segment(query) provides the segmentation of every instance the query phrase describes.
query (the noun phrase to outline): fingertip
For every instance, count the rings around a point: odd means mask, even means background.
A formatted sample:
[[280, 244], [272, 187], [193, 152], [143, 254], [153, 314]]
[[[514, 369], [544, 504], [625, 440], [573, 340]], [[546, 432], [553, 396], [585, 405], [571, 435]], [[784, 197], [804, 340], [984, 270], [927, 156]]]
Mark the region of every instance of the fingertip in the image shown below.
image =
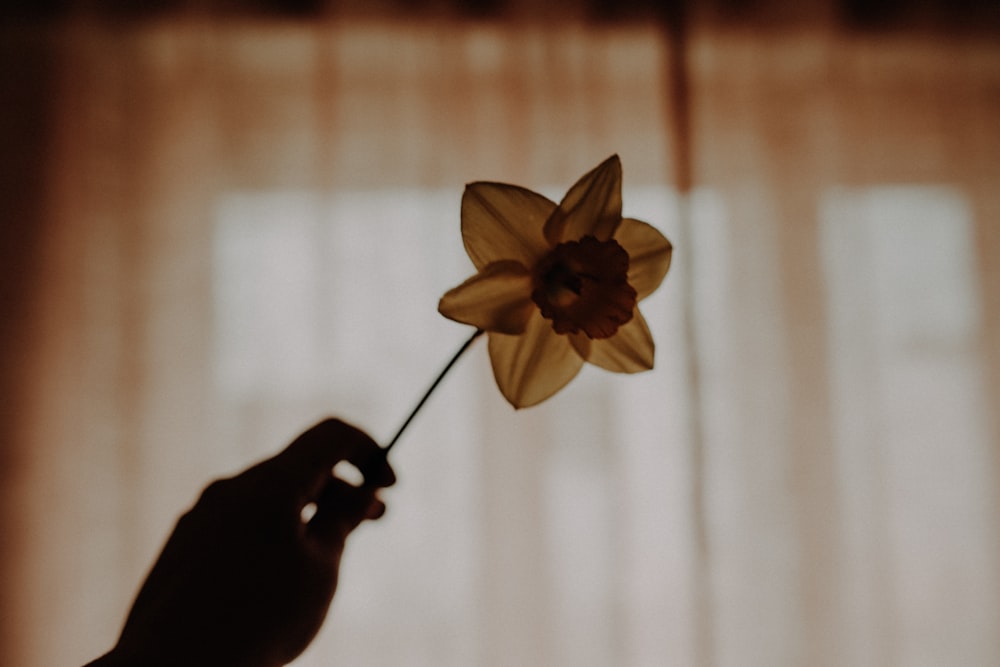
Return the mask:
[[379, 448], [378, 453], [372, 456], [363, 472], [365, 475], [366, 481], [369, 485], [377, 487], [388, 487], [394, 485], [397, 480], [395, 473], [387, 458], [387, 451], [383, 448]]
[[372, 500], [368, 507], [365, 518], [369, 520], [377, 520], [384, 516], [387, 508], [385, 503], [376, 497], [372, 499]]

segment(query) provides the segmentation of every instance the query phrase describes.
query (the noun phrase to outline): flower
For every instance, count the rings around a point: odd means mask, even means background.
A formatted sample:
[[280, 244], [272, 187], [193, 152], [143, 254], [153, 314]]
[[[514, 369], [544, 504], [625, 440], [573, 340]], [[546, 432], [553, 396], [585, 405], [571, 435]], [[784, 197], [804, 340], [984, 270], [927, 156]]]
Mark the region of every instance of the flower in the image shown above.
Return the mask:
[[516, 408], [532, 406], [552, 396], [577, 375], [585, 361], [613, 372], [632, 373], [653, 368], [654, 346], [651, 333], [636, 304], [659, 287], [670, 266], [673, 245], [657, 230], [645, 222], [621, 216], [621, 162], [616, 154], [579, 179], [558, 205], [541, 195], [518, 186], [488, 182], [473, 182], [466, 187], [461, 204], [461, 228], [464, 246], [478, 273], [442, 296], [438, 311], [447, 318], [487, 331], [490, 358], [497, 384], [505, 398]]

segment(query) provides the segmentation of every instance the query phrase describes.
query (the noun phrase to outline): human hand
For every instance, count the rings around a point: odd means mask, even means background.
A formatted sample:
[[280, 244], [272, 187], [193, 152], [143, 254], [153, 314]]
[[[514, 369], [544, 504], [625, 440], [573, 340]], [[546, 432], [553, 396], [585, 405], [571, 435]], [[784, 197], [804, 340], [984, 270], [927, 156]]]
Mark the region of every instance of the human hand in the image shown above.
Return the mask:
[[[348, 534], [364, 520], [380, 518], [386, 507], [377, 497], [377, 489], [394, 484], [395, 478], [382, 450], [364, 433], [338, 420], [326, 420], [304, 433], [284, 451], [234, 477], [211, 483], [194, 507], [181, 518], [136, 599], [115, 650], [91, 666], [273, 667], [291, 662], [309, 645], [321, 626], [334, 595], [342, 551]], [[332, 468], [340, 461], [349, 461], [364, 475], [364, 482], [356, 487], [334, 476]], [[301, 511], [312, 502], [317, 509], [306, 523]]]

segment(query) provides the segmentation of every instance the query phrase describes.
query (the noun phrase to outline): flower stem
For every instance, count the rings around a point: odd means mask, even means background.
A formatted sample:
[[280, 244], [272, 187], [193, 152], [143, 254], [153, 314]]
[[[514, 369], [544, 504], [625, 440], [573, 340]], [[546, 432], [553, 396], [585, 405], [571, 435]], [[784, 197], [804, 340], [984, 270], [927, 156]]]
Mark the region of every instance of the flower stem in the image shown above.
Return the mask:
[[396, 443], [410, 423], [451, 368], [476, 339], [485, 332], [481, 329], [477, 329], [472, 335], [459, 349], [449, 361], [437, 377], [432, 383], [423, 396], [400, 427], [390, 442], [382, 449], [386, 455]]

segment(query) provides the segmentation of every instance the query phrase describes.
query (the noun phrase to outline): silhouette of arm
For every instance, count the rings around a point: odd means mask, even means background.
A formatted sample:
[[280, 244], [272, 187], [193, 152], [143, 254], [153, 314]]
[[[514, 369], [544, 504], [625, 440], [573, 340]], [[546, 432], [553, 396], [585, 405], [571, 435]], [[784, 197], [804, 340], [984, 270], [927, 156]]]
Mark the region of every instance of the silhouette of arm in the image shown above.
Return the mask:
[[[275, 667], [292, 661], [308, 646], [322, 625], [336, 588], [340, 561], [347, 536], [365, 519], [378, 519], [386, 508], [376, 495], [379, 488], [394, 484], [395, 478], [382, 450], [364, 433], [338, 420], [326, 420], [304, 433], [282, 452], [231, 478], [209, 484], [194, 507], [182, 516], [136, 598], [116, 648], [86, 667]], [[359, 487], [333, 476], [333, 466], [344, 459], [359, 469], [365, 478]], [[317, 510], [307, 522], [302, 519], [302, 508], [313, 502]]]

